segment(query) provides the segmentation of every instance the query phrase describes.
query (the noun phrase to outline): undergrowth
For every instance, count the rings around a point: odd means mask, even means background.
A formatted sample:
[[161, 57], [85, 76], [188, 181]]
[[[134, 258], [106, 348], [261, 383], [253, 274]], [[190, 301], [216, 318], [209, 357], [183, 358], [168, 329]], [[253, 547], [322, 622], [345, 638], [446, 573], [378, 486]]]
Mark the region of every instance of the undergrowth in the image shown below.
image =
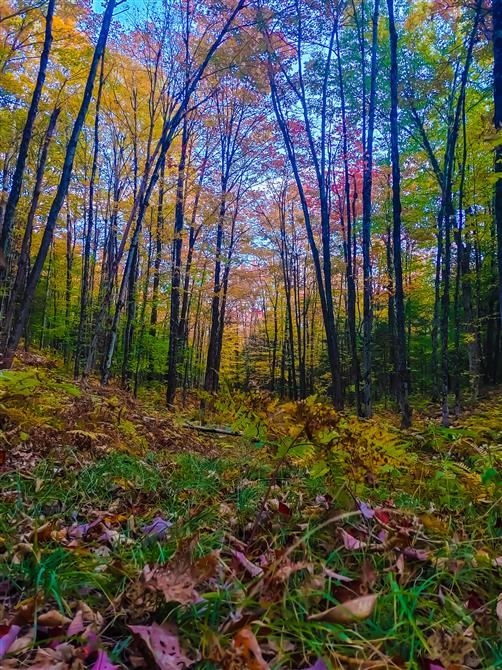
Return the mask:
[[[366, 422], [333, 411], [316, 399], [285, 405], [259, 395], [221, 398], [207, 419], [242, 434], [209, 441], [161, 414], [162, 437], [150, 411], [119, 392], [80, 387], [45, 370], [26, 369], [2, 379], [0, 405], [6, 461], [0, 473], [0, 635], [8, 633], [15, 621], [25, 646], [9, 648], [3, 667], [69, 667], [97, 667], [97, 649], [106, 654], [111, 667], [184, 668], [192, 661], [197, 668], [356, 668], [462, 669], [502, 667], [502, 604], [501, 435], [502, 397], [493, 397], [448, 432], [424, 421], [407, 434], [380, 420]], [[182, 647], [172, 652], [171, 666], [135, 627], [168, 623], [162, 634], [174, 636]], [[62, 660], [53, 655], [63, 642], [72, 652]], [[49, 654], [47, 666], [41, 666], [41, 654]], [[167, 449], [165, 432], [176, 447]], [[74, 628], [79, 616], [86, 625]]]

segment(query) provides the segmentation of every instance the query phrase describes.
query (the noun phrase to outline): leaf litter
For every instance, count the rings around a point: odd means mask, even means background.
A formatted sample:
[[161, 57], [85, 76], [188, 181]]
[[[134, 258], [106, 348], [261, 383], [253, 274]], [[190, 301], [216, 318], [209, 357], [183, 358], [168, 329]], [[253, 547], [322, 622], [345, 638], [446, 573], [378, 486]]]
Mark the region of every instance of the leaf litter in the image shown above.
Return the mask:
[[[499, 667], [502, 611], [500, 492], [490, 476], [483, 485], [483, 472], [500, 467], [500, 449], [466, 455], [460, 442], [423, 450], [425, 427], [420, 440], [423, 478], [418, 478], [411, 448], [400, 471], [382, 470], [371, 478], [348, 477], [349, 462], [341, 463], [336, 446], [322, 433], [322, 450], [330, 473], [310, 477], [312, 452], [281, 455], [280, 426], [289, 422], [301, 433], [300, 419], [311, 433], [319, 428], [305, 407], [270, 411], [273, 440], [258, 452], [253, 442], [228, 438], [210, 442], [174, 424], [168, 415], [159, 415], [158, 426], [151, 426], [152, 411], [117, 389], [62, 389], [46, 370], [29, 372], [31, 405], [17, 424], [15, 396], [4, 390], [0, 414], [11, 439], [0, 475], [0, 667], [67, 670], [135, 668], [177, 670], [190, 667], [235, 669], [422, 668], [431, 670]], [[447, 461], [455, 449], [471, 467], [469, 473]], [[45, 395], [56, 392], [61, 399], [58, 416]], [[326, 425], [341, 425], [328, 413], [323, 414]], [[473, 418], [469, 419], [469, 443], [471, 451]], [[57, 428], [38, 430], [51, 420]], [[169, 439], [158, 435], [169, 426]], [[485, 428], [479, 440], [486, 446]], [[131, 437], [126, 445], [124, 429]]]

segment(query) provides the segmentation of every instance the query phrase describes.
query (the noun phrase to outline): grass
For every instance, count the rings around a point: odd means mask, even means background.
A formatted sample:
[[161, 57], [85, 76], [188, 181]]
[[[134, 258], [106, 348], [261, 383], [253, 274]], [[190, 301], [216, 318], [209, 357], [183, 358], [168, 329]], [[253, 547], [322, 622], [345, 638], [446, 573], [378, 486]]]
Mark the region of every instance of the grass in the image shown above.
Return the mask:
[[[6, 623], [15, 615], [17, 605], [37, 596], [38, 613], [55, 608], [73, 618], [79, 600], [105, 617], [100, 639], [114, 662], [127, 669], [131, 655], [145, 652], [126, 626], [132, 623], [170, 622], [176, 626], [183, 647], [192, 658], [198, 653], [197, 668], [228, 668], [237, 654], [239, 667], [257, 669], [256, 660], [236, 653], [239, 628], [250, 626], [271, 669], [308, 667], [320, 656], [332, 668], [430, 668], [432, 663], [445, 668], [502, 668], [502, 625], [496, 613], [497, 599], [502, 590], [502, 569], [495, 560], [502, 554], [502, 527], [500, 503], [500, 451], [494, 442], [499, 435], [483, 422], [479, 436], [471, 416], [467, 426], [447, 433], [427, 428], [421, 430], [417, 444], [425, 475], [418, 478], [415, 465], [387, 469], [376, 483], [342, 481], [329, 475], [311, 478], [307, 466], [285, 459], [279, 469], [251, 544], [250, 537], [277, 463], [271, 450], [240, 440], [219, 444], [219, 455], [206, 456], [198, 452], [140, 449], [137, 454], [112, 447], [93, 453], [63, 442], [22, 468], [8, 467], [0, 474], [0, 583], [9, 586], [3, 618]], [[218, 550], [218, 566], [214, 575], [196, 587], [203, 599], [189, 606], [163, 601], [147, 607], [132, 598], [131, 589], [139, 584], [144, 566], [177, 565], [188, 548], [193, 560]], [[309, 620], [309, 616], [366, 593], [378, 594], [375, 610], [359, 622], [343, 623]], [[355, 512], [355, 496], [375, 507], [396, 510], [382, 525]], [[94, 520], [105, 517], [98, 530], [71, 545], [71, 528]], [[143, 529], [159, 516], [173, 524], [165, 538], [149, 537]], [[264, 577], [253, 577], [233, 553], [239, 549], [254, 566], [264, 566]], [[375, 535], [387, 526], [397, 541], [388, 547], [379, 547]], [[361, 548], [347, 548], [340, 534], [341, 527], [354, 538], [363, 540]], [[269, 566], [291, 566], [289, 578], [277, 579]], [[355, 513], [335, 524], [324, 525], [329, 517], [347, 511]], [[404, 554], [408, 548], [427, 552], [427, 558]], [[39, 637], [33, 647], [46, 644]]]

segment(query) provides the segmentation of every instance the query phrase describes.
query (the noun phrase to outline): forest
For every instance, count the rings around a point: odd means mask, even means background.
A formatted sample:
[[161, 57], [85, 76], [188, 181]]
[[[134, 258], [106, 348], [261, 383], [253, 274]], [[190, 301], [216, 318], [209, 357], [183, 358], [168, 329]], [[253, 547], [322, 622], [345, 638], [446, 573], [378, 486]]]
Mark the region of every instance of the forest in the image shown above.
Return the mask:
[[111, 670], [127, 669], [319, 670], [356, 669], [462, 670], [502, 666], [502, 0], [2, 0], [0, 18], [0, 669]]

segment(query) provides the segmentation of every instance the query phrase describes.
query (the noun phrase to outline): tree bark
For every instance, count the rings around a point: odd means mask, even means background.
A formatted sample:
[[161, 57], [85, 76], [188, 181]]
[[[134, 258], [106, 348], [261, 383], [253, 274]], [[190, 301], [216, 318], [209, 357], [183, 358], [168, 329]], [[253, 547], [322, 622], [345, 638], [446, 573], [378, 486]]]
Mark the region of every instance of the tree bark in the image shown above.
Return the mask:
[[339, 37], [338, 22], [335, 32], [336, 46], [342, 125], [342, 158], [344, 173], [344, 184], [346, 224], [346, 269], [347, 291], [347, 314], [350, 349], [352, 358], [351, 365], [353, 373], [357, 415], [362, 416], [362, 408], [360, 388], [360, 370], [357, 346], [356, 323], [356, 290], [354, 272], [354, 263], [352, 243], [352, 223], [350, 178], [349, 171], [348, 142], [345, 95]]
[[55, 6], [55, 0], [49, 0], [47, 9], [44, 42], [36, 81], [22, 136], [11, 187], [5, 209], [0, 239], [0, 249], [7, 257], [16, 208], [20, 197], [25, 166], [33, 131], [46, 74], [53, 37], [52, 32], [52, 25]]
[[[494, 55], [493, 76], [494, 116], [493, 121], [496, 132], [500, 134], [502, 131], [502, 0], [492, 0], [493, 40], [493, 57]], [[498, 282], [498, 295], [500, 319], [502, 325], [502, 139], [495, 149], [495, 171], [498, 176], [495, 187], [495, 217], [497, 240]]]
[[88, 215], [84, 230], [84, 239], [83, 262], [81, 282], [81, 292], [79, 322], [75, 352], [74, 375], [76, 379], [80, 373], [81, 355], [85, 330], [86, 329], [87, 311], [89, 296], [89, 278], [91, 247], [91, 241], [93, 232], [94, 212], [94, 191], [97, 168], [99, 148], [99, 120], [101, 99], [104, 80], [104, 52], [101, 61], [100, 75], [96, 103], [96, 107], [94, 125], [94, 144], [89, 187]]
[[73, 126], [71, 135], [67, 146], [59, 183], [48, 215], [44, 232], [39, 250], [36, 257], [34, 265], [29, 275], [21, 309], [18, 320], [8, 344], [1, 363], [2, 367], [10, 367], [16, 349], [28, 320], [31, 305], [38, 282], [51, 244], [56, 223], [68, 190], [73, 168], [73, 163], [79, 138], [91, 100], [99, 61], [104, 51], [113, 14], [116, 4], [116, 0], [109, 0], [103, 16], [100, 32], [91, 63], [81, 104], [78, 114]]
[[377, 59], [378, 39], [379, 0], [375, 0], [372, 21], [371, 67], [370, 74], [370, 93], [366, 145], [364, 147], [363, 176], [362, 217], [363, 286], [363, 364], [362, 368], [363, 384], [363, 414], [369, 418], [373, 415], [372, 404], [372, 352], [373, 344], [372, 340], [373, 318], [372, 293], [371, 242], [372, 175], [373, 169], [373, 152], [376, 100], [377, 77], [378, 63]]
[[187, 120], [185, 116], [183, 123], [180, 158], [178, 168], [173, 236], [171, 260], [172, 264], [171, 285], [169, 345], [167, 366], [166, 391], [166, 405], [171, 406], [176, 396], [179, 332], [180, 296], [181, 275], [184, 217], [184, 196], [186, 160], [189, 136]]
[[389, 19], [390, 57], [390, 97], [391, 101], [390, 120], [390, 131], [392, 170], [392, 203], [393, 225], [392, 233], [393, 249], [394, 281], [396, 324], [396, 393], [403, 427], [409, 427], [411, 423], [411, 410], [408, 397], [408, 374], [406, 362], [406, 342], [404, 300], [401, 243], [401, 184], [400, 161], [398, 139], [398, 64], [397, 57], [398, 41], [394, 13], [394, 0], [387, 0]]
[[61, 108], [55, 107], [50, 117], [41, 148], [29, 212], [22, 241], [16, 274], [9, 298], [2, 327], [2, 350], [5, 350], [12, 326], [20, 306], [20, 300], [24, 290], [29, 272], [31, 243], [34, 221], [42, 189], [43, 179], [49, 146], [52, 139]]

